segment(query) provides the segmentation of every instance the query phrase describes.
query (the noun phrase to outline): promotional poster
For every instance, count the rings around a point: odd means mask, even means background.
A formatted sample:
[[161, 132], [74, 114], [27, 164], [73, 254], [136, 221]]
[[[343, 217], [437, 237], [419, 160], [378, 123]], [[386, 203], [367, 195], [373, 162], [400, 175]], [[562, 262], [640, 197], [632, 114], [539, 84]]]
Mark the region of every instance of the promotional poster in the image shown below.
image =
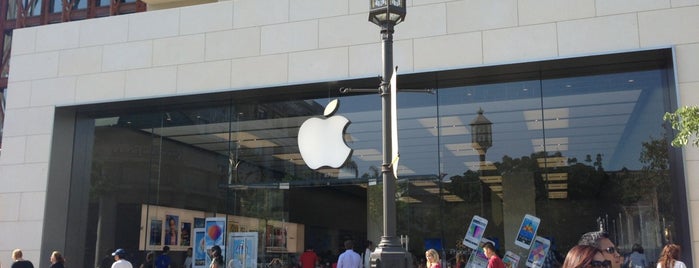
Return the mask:
[[531, 249], [528, 256], [526, 264], [527, 267], [538, 268], [542, 267], [547, 253], [548, 253], [550, 246], [550, 242], [548, 239], [538, 236], [537, 236]]
[[485, 254], [485, 253], [482, 248], [483, 244], [487, 243], [488, 242], [495, 244], [493, 241], [485, 238], [484, 237], [481, 241], [481, 242], [477, 248], [472, 251], [466, 265], [467, 268], [486, 268], [488, 265], [488, 259]]
[[508, 250], [502, 260], [506, 268], [517, 268], [520, 260], [520, 256]]
[[[222, 253], [226, 252], [225, 241], [224, 241], [226, 230], [226, 218], [222, 217], [217, 217], [215, 218], [206, 218], [205, 223], [205, 233], [204, 237], [205, 241], [205, 247], [208, 253], [213, 246], [220, 246]], [[206, 263], [207, 267], [211, 262], [211, 258], [210, 254], [206, 254]]]
[[474, 215], [470, 224], [467, 232], [462, 242], [463, 245], [474, 250], [477, 249], [482, 238], [486, 227], [488, 223], [488, 220], [477, 215]]
[[207, 252], [205, 238], [205, 228], [194, 228], [193, 233], [194, 244], [193, 249], [193, 268], [202, 268], [206, 267], [207, 256]]
[[526, 214], [523, 219], [522, 223], [519, 229], [515, 240], [515, 244], [525, 249], [530, 249], [535, 237], [540, 223], [540, 219], [530, 214]]
[[258, 232], [231, 232], [228, 237], [227, 249], [226, 253], [227, 267], [234, 268], [257, 268], [258, 242]]

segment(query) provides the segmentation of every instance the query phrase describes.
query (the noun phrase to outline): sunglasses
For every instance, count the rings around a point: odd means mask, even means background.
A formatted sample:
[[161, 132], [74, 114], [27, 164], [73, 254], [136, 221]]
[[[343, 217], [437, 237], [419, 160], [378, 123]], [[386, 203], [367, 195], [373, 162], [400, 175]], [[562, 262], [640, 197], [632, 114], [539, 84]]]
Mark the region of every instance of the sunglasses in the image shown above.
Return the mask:
[[587, 267], [596, 268], [607, 268], [611, 267], [611, 262], [608, 260], [602, 261], [598, 261], [592, 260]]
[[602, 251], [607, 253], [612, 254], [616, 253], [619, 251], [614, 247], [609, 247], [605, 249], [602, 249]]

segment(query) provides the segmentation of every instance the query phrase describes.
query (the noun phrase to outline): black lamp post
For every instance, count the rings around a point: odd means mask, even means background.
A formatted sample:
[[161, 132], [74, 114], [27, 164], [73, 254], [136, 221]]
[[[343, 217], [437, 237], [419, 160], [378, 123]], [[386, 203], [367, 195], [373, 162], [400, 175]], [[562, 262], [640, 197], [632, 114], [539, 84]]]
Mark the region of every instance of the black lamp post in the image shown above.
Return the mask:
[[382, 125], [383, 161], [381, 170], [383, 177], [383, 235], [380, 242], [375, 250], [371, 255], [371, 268], [405, 268], [410, 264], [410, 257], [401, 245], [396, 233], [395, 177], [390, 167], [392, 152], [390, 80], [393, 70], [393, 38], [394, 26], [404, 20], [406, 12], [406, 0], [370, 0], [370, 6], [369, 21], [381, 27], [383, 70], [382, 81], [379, 89], [382, 100]]

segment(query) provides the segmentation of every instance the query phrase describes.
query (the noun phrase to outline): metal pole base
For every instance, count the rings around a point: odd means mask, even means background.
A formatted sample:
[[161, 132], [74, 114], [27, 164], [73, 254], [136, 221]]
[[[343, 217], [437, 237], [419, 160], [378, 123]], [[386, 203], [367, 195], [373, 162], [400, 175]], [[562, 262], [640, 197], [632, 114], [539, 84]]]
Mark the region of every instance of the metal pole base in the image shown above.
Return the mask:
[[383, 236], [379, 244], [371, 255], [371, 261], [370, 268], [404, 268], [413, 267], [411, 254], [405, 251], [405, 249], [401, 246], [399, 241], [394, 237], [389, 237]]

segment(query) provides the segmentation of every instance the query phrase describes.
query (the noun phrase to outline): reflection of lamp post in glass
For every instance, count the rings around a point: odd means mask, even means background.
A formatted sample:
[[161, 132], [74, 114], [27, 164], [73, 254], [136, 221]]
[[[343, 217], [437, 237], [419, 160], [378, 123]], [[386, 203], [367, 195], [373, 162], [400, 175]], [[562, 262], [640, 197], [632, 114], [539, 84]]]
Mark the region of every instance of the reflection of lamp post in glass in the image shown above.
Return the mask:
[[[482, 177], [484, 174], [484, 170], [487, 150], [492, 146], [492, 122], [487, 119], [483, 114], [482, 108], [479, 108], [477, 116], [473, 119], [469, 125], [471, 126], [471, 135], [472, 147], [478, 151], [479, 157], [479, 176]], [[484, 188], [488, 186], [481, 184], [479, 188], [481, 192], [481, 215], [484, 215]], [[478, 179], [483, 180], [483, 178]]]
[[485, 156], [487, 151], [492, 145], [492, 122], [487, 119], [483, 114], [482, 108], [479, 108], [478, 115], [472, 120], [470, 124], [471, 128], [472, 146], [477, 147], [480, 158], [479, 157], [481, 168], [485, 163]]
[[406, 0], [370, 0], [370, 6], [369, 21], [381, 27], [383, 69], [383, 73], [380, 91], [382, 102], [382, 127], [383, 161], [381, 171], [383, 175], [383, 235], [379, 244], [371, 256], [372, 267], [386, 267], [395, 268], [408, 267], [409, 261], [409, 256], [403, 248], [398, 237], [396, 235], [395, 178], [390, 167], [392, 151], [390, 80], [393, 73], [393, 38], [394, 26], [404, 20], [406, 12]]

